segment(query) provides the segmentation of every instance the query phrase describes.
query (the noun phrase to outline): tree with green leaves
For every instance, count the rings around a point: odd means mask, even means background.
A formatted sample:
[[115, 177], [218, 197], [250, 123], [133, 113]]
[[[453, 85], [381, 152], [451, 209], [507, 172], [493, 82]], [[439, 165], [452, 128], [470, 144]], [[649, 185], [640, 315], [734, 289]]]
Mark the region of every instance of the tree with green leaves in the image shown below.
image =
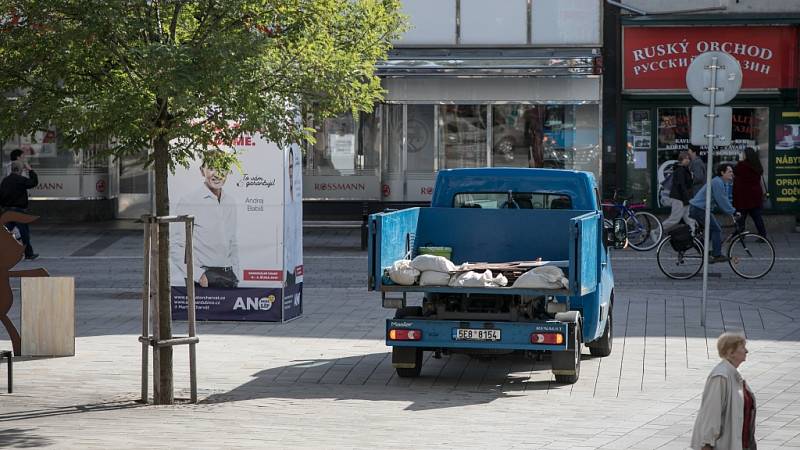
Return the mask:
[[[66, 148], [81, 149], [99, 142], [111, 142], [109, 153], [116, 157], [141, 154], [143, 149], [150, 150], [143, 164], [154, 167], [156, 215], [169, 215], [167, 180], [170, 170], [230, 144], [242, 135], [257, 132], [281, 146], [313, 139], [313, 131], [296, 119], [310, 111], [319, 119], [346, 112], [368, 111], [381, 99], [382, 89], [373, 69], [376, 61], [382, 59], [405, 25], [398, 0], [0, 0], [0, 93], [0, 140], [56, 127]], [[169, 240], [167, 224], [159, 226], [158, 290], [162, 339], [171, 337], [168, 252]], [[172, 403], [172, 354], [170, 346], [161, 351], [159, 380], [162, 388], [157, 403]]]

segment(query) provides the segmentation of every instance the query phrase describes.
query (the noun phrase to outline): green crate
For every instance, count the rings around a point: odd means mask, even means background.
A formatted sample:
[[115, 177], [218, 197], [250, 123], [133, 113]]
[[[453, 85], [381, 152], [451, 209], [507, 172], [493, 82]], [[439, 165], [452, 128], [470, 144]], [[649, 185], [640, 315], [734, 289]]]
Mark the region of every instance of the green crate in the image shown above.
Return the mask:
[[418, 248], [418, 254], [428, 254], [437, 256], [441, 256], [451, 260], [452, 252], [452, 247], [436, 246], [423, 246]]

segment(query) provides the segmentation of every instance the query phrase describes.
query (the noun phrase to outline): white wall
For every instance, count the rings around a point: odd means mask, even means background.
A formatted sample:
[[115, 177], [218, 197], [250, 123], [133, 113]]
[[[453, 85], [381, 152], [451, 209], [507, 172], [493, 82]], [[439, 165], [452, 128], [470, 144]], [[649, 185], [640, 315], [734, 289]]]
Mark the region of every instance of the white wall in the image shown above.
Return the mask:
[[504, 0], [489, 2], [485, 0], [461, 0], [461, 45], [492, 45], [514, 44], [523, 45], [527, 43], [527, 0]]
[[537, 45], [602, 45], [601, 22], [602, 10], [600, 1], [588, 0], [533, 0], [532, 19], [532, 44]]
[[[426, 46], [439, 47], [468, 46], [523, 46], [528, 45], [541, 47], [558, 46], [602, 46], [601, 26], [602, 10], [602, 0], [531, 0], [531, 10], [529, 15], [527, 0], [402, 0], [402, 11], [409, 17], [410, 29], [396, 42], [394, 46]], [[456, 23], [457, 13], [460, 13], [460, 37], [457, 33]], [[529, 21], [531, 30], [531, 42], [527, 41]]]
[[396, 46], [411, 45], [428, 45], [451, 46], [455, 45], [456, 37], [456, 0], [402, 0], [402, 12], [407, 15], [410, 26], [406, 32], [395, 44]]

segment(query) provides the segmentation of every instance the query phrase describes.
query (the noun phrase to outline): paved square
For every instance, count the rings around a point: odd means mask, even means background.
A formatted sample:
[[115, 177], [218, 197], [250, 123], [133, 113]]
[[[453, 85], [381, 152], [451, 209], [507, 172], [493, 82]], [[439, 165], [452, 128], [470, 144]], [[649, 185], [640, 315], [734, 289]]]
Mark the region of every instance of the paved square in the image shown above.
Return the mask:
[[[34, 240], [43, 258], [25, 266], [45, 266], [55, 275], [76, 275], [78, 335], [75, 358], [16, 358], [14, 394], [5, 394], [5, 366], [0, 368], [0, 446], [71, 448], [401, 448], [686, 448], [707, 372], [717, 361], [715, 339], [724, 329], [745, 331], [751, 352], [741, 371], [757, 395], [759, 449], [800, 447], [800, 304], [796, 292], [799, 286], [800, 234], [774, 234], [779, 258], [773, 271], [763, 280], [742, 280], [723, 264], [712, 265], [707, 328], [700, 327], [700, 280], [670, 281], [657, 270], [654, 252], [617, 251], [614, 256], [616, 287], [614, 351], [608, 358], [592, 358], [585, 351], [580, 380], [574, 385], [555, 384], [547, 362], [518, 357], [472, 358], [460, 355], [435, 359], [427, 352], [421, 378], [410, 380], [395, 377], [383, 338], [383, 320], [392, 313], [380, 307], [380, 296], [365, 289], [366, 255], [358, 249], [358, 231], [309, 231], [305, 237], [305, 309], [303, 318], [286, 324], [238, 323], [199, 323], [198, 355], [200, 404], [155, 407], [138, 405], [140, 356], [141, 233], [136, 230], [40, 227], [34, 229]], [[188, 351], [178, 346], [175, 360], [177, 397], [188, 397]], [[2, 329], [0, 349], [11, 347]], [[186, 324], [177, 322], [174, 331], [181, 334]], [[11, 317], [18, 321], [18, 303]]]

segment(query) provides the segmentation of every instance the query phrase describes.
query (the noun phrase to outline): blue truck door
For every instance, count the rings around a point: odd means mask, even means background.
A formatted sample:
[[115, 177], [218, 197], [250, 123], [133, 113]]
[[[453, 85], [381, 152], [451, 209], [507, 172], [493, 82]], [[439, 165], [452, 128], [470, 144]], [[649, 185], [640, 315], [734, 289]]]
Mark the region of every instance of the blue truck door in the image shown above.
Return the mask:
[[599, 212], [594, 211], [571, 219], [570, 224], [571, 228], [570, 253], [571, 257], [569, 265], [571, 290], [575, 295], [584, 296], [595, 291], [600, 280], [602, 266], [600, 249], [601, 241], [601, 216]]

